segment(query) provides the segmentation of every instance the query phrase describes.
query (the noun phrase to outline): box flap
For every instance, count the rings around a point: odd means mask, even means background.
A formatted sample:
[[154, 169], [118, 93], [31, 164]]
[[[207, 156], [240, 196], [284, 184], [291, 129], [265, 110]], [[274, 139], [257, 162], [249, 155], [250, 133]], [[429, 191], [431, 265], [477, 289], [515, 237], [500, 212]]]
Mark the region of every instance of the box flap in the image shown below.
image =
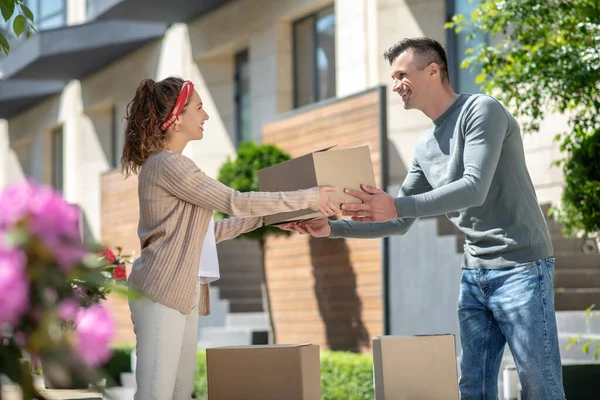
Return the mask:
[[334, 145], [330, 146], [320, 150], [318, 150], [312, 153], [317, 153], [327, 151], [337, 146], [338, 145]]
[[283, 344], [261, 345], [248, 345], [226, 346], [214, 347], [206, 350], [215, 349], [257, 349], [272, 348], [270, 349], [277, 348], [293, 348], [311, 346], [313, 343], [303, 343], [299, 344]]

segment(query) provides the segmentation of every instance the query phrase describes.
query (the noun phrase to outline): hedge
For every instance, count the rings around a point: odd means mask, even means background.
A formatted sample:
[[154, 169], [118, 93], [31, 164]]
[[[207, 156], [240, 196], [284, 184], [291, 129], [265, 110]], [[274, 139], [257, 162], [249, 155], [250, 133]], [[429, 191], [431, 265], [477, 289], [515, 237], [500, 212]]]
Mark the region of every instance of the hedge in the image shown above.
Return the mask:
[[[373, 362], [371, 356], [352, 353], [322, 351], [321, 356], [321, 400], [365, 400], [374, 398], [373, 379]], [[104, 365], [107, 375], [120, 385], [120, 372], [130, 372], [130, 354], [133, 348], [132, 346], [116, 347], [112, 359]], [[197, 398], [203, 400], [207, 399], [207, 391], [205, 352], [200, 349], [197, 356], [197, 366], [194, 393]]]

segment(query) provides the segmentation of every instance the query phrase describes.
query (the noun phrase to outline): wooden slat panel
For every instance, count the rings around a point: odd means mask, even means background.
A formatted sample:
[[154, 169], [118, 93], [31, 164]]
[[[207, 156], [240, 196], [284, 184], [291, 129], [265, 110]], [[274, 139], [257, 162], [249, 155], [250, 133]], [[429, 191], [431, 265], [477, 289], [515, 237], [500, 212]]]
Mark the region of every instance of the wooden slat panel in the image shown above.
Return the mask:
[[[313, 342], [324, 348], [340, 350], [369, 351], [372, 339], [382, 333], [381, 240], [346, 240], [310, 239], [304, 236], [295, 235], [288, 238], [268, 238], [266, 245], [265, 263], [277, 338], [278, 343], [292, 343]], [[288, 117], [263, 126], [263, 142], [275, 144], [296, 157], [333, 145], [344, 148], [368, 145], [371, 153], [377, 184], [380, 184], [380, 165], [379, 98], [378, 91], [375, 90]]]

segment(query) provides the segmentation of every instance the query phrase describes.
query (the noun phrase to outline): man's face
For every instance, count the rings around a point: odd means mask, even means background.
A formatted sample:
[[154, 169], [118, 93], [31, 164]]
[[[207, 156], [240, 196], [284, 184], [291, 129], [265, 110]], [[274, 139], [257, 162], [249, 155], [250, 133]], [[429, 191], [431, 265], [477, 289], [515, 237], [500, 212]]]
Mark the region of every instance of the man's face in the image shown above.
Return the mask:
[[403, 100], [405, 109], [417, 109], [421, 110], [426, 104], [428, 100], [428, 95], [431, 82], [431, 75], [428, 66], [423, 69], [418, 68], [413, 50], [410, 49], [400, 54], [392, 63], [391, 68], [392, 72], [391, 74], [394, 82], [393, 87], [393, 91], [399, 94]]

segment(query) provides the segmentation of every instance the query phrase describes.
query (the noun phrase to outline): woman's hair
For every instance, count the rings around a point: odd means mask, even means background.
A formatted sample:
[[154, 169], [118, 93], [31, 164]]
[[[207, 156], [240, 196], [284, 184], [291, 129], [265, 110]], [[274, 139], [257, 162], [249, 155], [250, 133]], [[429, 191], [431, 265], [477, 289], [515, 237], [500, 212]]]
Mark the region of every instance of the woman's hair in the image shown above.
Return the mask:
[[137, 88], [134, 98], [128, 105], [126, 115], [125, 141], [121, 161], [121, 172], [127, 177], [132, 173], [137, 174], [145, 160], [152, 154], [164, 150], [166, 146], [166, 132], [161, 131], [160, 126], [172, 109], [183, 85], [184, 80], [178, 77], [170, 77], [156, 83], [153, 79], [144, 79]]

